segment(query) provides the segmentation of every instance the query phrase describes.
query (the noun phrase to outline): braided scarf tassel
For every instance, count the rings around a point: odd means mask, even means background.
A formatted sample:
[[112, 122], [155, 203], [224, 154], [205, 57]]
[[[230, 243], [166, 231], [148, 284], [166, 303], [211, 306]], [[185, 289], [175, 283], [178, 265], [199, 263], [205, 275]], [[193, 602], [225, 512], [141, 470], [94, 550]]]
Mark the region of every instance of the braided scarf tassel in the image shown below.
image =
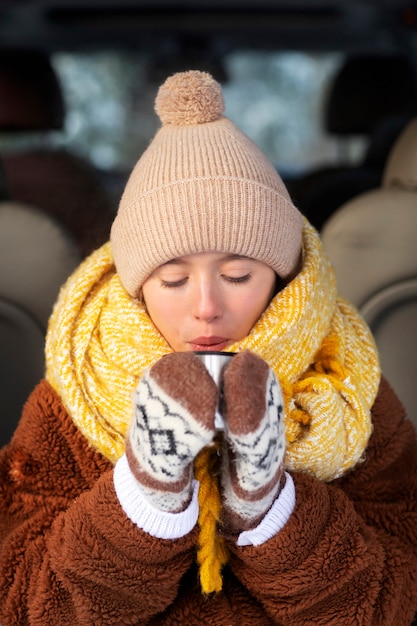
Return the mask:
[[221, 591], [222, 587], [222, 581], [221, 570], [228, 560], [228, 552], [224, 539], [218, 535], [217, 530], [221, 512], [221, 500], [217, 476], [217, 472], [220, 458], [218, 454], [220, 445], [218, 441], [213, 445], [202, 450], [195, 460], [194, 465], [195, 477], [200, 483], [198, 496], [199, 504], [199, 513], [198, 522], [200, 530], [197, 555], [197, 562], [199, 566], [200, 583], [203, 594], [208, 594]]

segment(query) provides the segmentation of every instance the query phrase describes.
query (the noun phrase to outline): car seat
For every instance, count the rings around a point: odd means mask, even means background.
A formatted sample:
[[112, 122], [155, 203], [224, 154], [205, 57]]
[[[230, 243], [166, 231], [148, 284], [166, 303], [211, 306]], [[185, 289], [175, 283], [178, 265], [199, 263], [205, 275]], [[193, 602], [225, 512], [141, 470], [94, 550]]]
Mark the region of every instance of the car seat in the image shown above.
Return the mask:
[[383, 372], [391, 383], [404, 403], [410, 417], [417, 427], [417, 194], [417, 118], [409, 123], [396, 142], [386, 164], [381, 187], [358, 196], [339, 208], [325, 224], [322, 233], [323, 244], [335, 269], [340, 293], [356, 305], [373, 331], [380, 354]]
[[0, 426], [0, 447], [8, 442], [17, 424], [24, 402], [33, 388], [44, 375], [44, 343], [48, 319], [61, 285], [82, 259], [76, 242], [63, 226], [49, 214], [32, 206], [5, 200], [0, 205], [0, 391], [1, 403]]

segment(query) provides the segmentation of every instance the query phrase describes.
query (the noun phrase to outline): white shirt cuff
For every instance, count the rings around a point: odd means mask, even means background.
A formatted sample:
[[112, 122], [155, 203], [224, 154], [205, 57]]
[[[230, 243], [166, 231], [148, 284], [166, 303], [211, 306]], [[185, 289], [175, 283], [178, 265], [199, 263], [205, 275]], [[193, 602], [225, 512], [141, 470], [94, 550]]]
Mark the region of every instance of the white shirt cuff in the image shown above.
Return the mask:
[[171, 513], [162, 511], [154, 507], [144, 498], [138, 482], [129, 467], [126, 456], [124, 454], [117, 462], [114, 468], [114, 484], [116, 493], [123, 510], [133, 523], [152, 536], [163, 539], [177, 539], [189, 533], [194, 527], [197, 522], [198, 516], [198, 482], [194, 480], [192, 488], [193, 490], [191, 503], [186, 510], [178, 513]]
[[256, 528], [240, 533], [236, 543], [239, 546], [259, 546], [277, 534], [285, 525], [289, 519], [294, 509], [295, 503], [295, 488], [293, 480], [290, 474], [285, 473], [286, 478], [286, 482], [277, 499], [276, 499], [266, 515]]

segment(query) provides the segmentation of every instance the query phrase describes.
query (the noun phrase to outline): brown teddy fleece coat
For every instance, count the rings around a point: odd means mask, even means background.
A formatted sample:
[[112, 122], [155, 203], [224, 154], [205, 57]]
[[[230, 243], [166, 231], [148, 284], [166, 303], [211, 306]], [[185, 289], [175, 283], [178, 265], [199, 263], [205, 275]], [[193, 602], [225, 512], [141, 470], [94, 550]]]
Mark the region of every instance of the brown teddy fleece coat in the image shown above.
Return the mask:
[[412, 424], [404, 416], [403, 408], [384, 379], [372, 411], [374, 428], [364, 462], [343, 478], [326, 485], [307, 475], [295, 474], [296, 506], [288, 522], [278, 534], [259, 547], [238, 547], [230, 542], [230, 560], [224, 571], [223, 591], [213, 597], [202, 597], [195, 568], [196, 530], [178, 540], [159, 540], [138, 529], [124, 514], [115, 494], [112, 465], [88, 445], [67, 414], [58, 396], [46, 381], [42, 381], [29, 398], [13, 440], [0, 453], [0, 622], [3, 626], [166, 625], [254, 626], [353, 625], [405, 626], [410, 623], [417, 605], [417, 442]]

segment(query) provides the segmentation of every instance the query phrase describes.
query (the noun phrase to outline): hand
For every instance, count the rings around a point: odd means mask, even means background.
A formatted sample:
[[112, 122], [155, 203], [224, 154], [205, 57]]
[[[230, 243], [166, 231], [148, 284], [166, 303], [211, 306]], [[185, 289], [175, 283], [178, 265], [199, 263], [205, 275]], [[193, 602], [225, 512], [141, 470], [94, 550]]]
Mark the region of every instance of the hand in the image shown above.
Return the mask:
[[225, 420], [222, 479], [224, 506], [223, 521], [226, 532], [234, 533], [254, 528], [264, 516], [279, 493], [281, 479], [284, 471], [285, 439], [283, 400], [280, 385], [274, 373], [262, 359], [248, 351], [235, 355], [225, 369], [224, 378], [224, 402], [223, 413]]
[[135, 393], [135, 409], [126, 444], [126, 455], [131, 469], [139, 483], [144, 495], [152, 505], [161, 510], [171, 512], [178, 512], [185, 509], [191, 498], [192, 464], [195, 457], [203, 447], [211, 443], [215, 433], [214, 421], [218, 398], [218, 389], [203, 363], [191, 352], [171, 353], [163, 357], [149, 370], [142, 377]]

